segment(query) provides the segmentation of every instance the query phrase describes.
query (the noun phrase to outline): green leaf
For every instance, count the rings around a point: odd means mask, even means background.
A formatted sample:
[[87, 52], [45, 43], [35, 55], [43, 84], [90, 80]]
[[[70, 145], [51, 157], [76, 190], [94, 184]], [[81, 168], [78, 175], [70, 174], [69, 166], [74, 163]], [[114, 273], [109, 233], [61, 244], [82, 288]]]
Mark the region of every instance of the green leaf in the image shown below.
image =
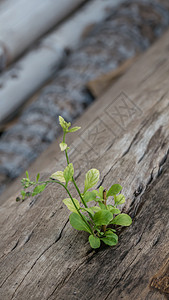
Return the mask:
[[29, 179], [29, 175], [27, 170], [26, 172], [26, 176], [28, 180]]
[[92, 235], [89, 236], [89, 241], [91, 248], [95, 249], [100, 247], [100, 239], [99, 238]]
[[74, 127], [68, 130], [70, 131], [67, 132], [75, 132], [80, 129], [82, 128], [77, 126], [75, 127]]
[[102, 201], [98, 201], [100, 208], [104, 210], [107, 210], [106, 206]]
[[16, 198], [16, 202], [19, 202], [21, 199], [18, 195]]
[[90, 208], [95, 212], [97, 212], [101, 210], [101, 208], [97, 206], [94, 206]]
[[94, 215], [94, 210], [93, 212], [92, 208], [83, 208], [80, 210], [85, 211], [86, 211], [91, 214]]
[[107, 209], [113, 214], [119, 214], [122, 212], [120, 210], [116, 208], [111, 205], [107, 205]]
[[122, 190], [122, 186], [118, 184], [114, 184], [114, 186], [113, 184], [107, 192], [107, 199], [109, 196], [113, 196], [117, 194]]
[[41, 184], [43, 185], [39, 185], [35, 187], [33, 191], [32, 196], [34, 196], [42, 192], [45, 188], [47, 184]]
[[[70, 223], [74, 229], [75, 228], [77, 230], [85, 231], [89, 233], [91, 233], [91, 232], [88, 226], [87, 225], [79, 215], [73, 212], [69, 217]], [[84, 217], [85, 219], [85, 216]]]
[[114, 196], [115, 203], [116, 205], [120, 205], [124, 203], [125, 203], [125, 196], [123, 194], [119, 194], [119, 195]]
[[95, 193], [98, 198], [99, 196], [99, 192], [96, 190], [91, 191]]
[[59, 144], [61, 151], [65, 151], [67, 147], [67, 144], [63, 142], [62, 142]]
[[70, 181], [71, 181], [74, 174], [74, 170], [73, 165], [71, 162], [65, 169], [63, 173], [66, 183], [66, 184]]
[[96, 226], [107, 225], [109, 224], [113, 217], [113, 215], [107, 210], [101, 210], [97, 212], [96, 212], [93, 218], [93, 220]]
[[99, 196], [102, 200], [103, 198], [103, 191], [104, 189], [101, 185], [99, 188]]
[[65, 183], [66, 182], [62, 171], [58, 171], [54, 173], [49, 177], [52, 179], [58, 180], [63, 183]]
[[93, 216], [94, 212], [97, 212], [101, 210], [100, 207], [94, 206], [95, 207], [83, 208], [80, 210], [85, 211], [86, 211], [92, 214]]
[[86, 174], [85, 178], [85, 182], [84, 193], [85, 195], [85, 192], [96, 184], [97, 184], [98, 181], [100, 176], [99, 170], [95, 169], [90, 169]]
[[69, 123], [66, 122], [63, 117], [59, 116], [59, 122], [64, 132], [68, 132], [68, 129], [71, 125], [70, 121]]
[[123, 213], [117, 216], [112, 220], [111, 224], [114, 224], [124, 226], [130, 226], [132, 222], [132, 220], [130, 216], [126, 214]]
[[95, 192], [91, 191], [92, 192], [89, 191], [87, 192], [86, 192], [84, 196], [83, 197], [83, 198], [85, 202], [94, 201], [96, 200], [96, 196]]
[[38, 173], [36, 177], [36, 181], [37, 183], [40, 177], [40, 173]]
[[114, 233], [110, 231], [106, 231], [105, 235], [107, 236], [100, 239], [106, 244], [110, 246], [113, 246], [117, 244], [118, 242], [118, 236]]
[[111, 228], [107, 228], [107, 229], [106, 233], [107, 231], [112, 232], [116, 232], [116, 230]]
[[20, 190], [22, 191], [20, 192], [22, 196], [22, 200], [26, 199], [25, 198], [26, 192], [24, 190]]
[[[75, 207], [71, 199], [69, 198], [67, 198], [63, 200], [63, 202], [67, 207], [70, 211], [77, 213], [78, 213], [78, 212]], [[74, 198], [73, 199], [78, 209], [80, 209], [80, 205], [78, 200]]]

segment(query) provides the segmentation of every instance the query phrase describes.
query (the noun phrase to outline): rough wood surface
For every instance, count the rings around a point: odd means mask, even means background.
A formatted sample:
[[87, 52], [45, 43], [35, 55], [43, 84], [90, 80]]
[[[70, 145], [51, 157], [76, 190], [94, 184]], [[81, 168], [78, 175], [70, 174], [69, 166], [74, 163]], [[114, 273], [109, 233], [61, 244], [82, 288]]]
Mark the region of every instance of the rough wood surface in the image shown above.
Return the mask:
[[[76, 177], [81, 189], [83, 185], [85, 171], [91, 167], [97, 167], [101, 172], [101, 183], [107, 188], [113, 183], [120, 183], [124, 187], [123, 191], [127, 198], [127, 204], [123, 209], [129, 212], [133, 219], [132, 227], [123, 229], [120, 234], [119, 244], [115, 247], [103, 248], [97, 252], [91, 250], [87, 241], [87, 234], [75, 231], [68, 222], [68, 212], [62, 203], [65, 193], [56, 186], [49, 186], [42, 196], [16, 204], [15, 199], [20, 187], [19, 183], [15, 183], [2, 198], [2, 205], [0, 209], [0, 296], [3, 300], [16, 299], [47, 299], [70, 300], [83, 299], [101, 300], [120, 299], [161, 300], [168, 296], [156, 289], [151, 288], [150, 283], [152, 279], [167, 263], [169, 255], [168, 249], [169, 243], [168, 208], [169, 156], [169, 88], [168, 84], [169, 64], [168, 52], [169, 48], [169, 31], [164, 37], [136, 62], [127, 73], [78, 120], [77, 124], [82, 126], [83, 131], [76, 137], [72, 134], [68, 142], [72, 149], [70, 155], [77, 169]], [[65, 161], [61, 153], [57, 154], [58, 148], [55, 143], [48, 151], [41, 156], [30, 170], [32, 177], [39, 169], [45, 179], [54, 171], [63, 168]]]

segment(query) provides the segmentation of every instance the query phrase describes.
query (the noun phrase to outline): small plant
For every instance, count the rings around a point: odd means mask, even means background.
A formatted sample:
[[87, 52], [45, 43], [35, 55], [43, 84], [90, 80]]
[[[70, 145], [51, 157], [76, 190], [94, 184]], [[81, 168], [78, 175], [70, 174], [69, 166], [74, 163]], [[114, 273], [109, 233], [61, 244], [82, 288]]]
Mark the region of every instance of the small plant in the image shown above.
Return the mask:
[[[68, 152], [69, 148], [65, 140], [66, 134], [77, 131], [81, 127], [76, 127], [70, 128], [71, 122], [67, 123], [60, 115], [59, 120], [60, 124], [63, 130], [63, 139], [60, 145], [60, 149], [65, 152], [67, 165], [64, 171], [57, 171], [50, 176], [50, 180], [44, 181], [39, 181], [40, 175], [38, 174], [35, 181], [30, 180], [28, 172], [26, 170], [26, 177], [21, 180], [24, 189], [21, 191], [22, 199], [23, 200], [30, 196], [34, 196], [41, 193], [49, 183], [56, 183], [62, 186], [66, 190], [68, 197], [63, 200], [64, 203], [71, 212], [69, 218], [71, 226], [74, 228], [81, 231], [85, 231], [89, 233], [89, 242], [92, 248], [99, 248], [101, 244], [101, 241], [110, 246], [115, 246], [118, 242], [118, 237], [115, 228], [111, 228], [115, 225], [128, 226], [132, 223], [130, 216], [120, 211], [117, 207], [125, 202], [125, 198], [123, 194], [118, 194], [122, 191], [122, 186], [118, 184], [113, 184], [107, 191], [101, 185], [98, 190], [90, 190], [99, 182], [99, 170], [93, 168], [88, 171], [85, 176], [84, 187], [83, 193], [81, 193], [74, 178], [74, 169], [73, 164], [69, 162]], [[68, 187], [69, 183], [73, 184], [76, 189], [79, 196], [79, 200], [74, 198], [73, 197]], [[25, 190], [31, 186], [35, 186], [32, 193]], [[112, 204], [107, 204], [107, 200], [109, 197], [113, 197]], [[15, 200], [20, 201], [19, 197]]]

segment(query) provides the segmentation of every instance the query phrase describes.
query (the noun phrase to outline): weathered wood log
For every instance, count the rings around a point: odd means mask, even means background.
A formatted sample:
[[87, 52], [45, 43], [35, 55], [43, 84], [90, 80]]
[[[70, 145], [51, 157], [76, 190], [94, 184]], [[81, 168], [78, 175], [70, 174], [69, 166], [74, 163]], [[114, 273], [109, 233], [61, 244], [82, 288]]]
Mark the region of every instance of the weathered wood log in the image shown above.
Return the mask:
[[[121, 230], [119, 244], [115, 247], [103, 248], [97, 252], [91, 250], [87, 242], [87, 234], [73, 230], [68, 221], [68, 212], [60, 200], [65, 197], [64, 192], [56, 186], [49, 186], [42, 196], [18, 204], [14, 201], [20, 188], [19, 184], [15, 183], [2, 198], [3, 203], [0, 209], [0, 294], [3, 299], [49, 299], [68, 300], [83, 299], [102, 300], [117, 299], [160, 300], [164, 299], [164, 293], [168, 294], [168, 290], [160, 288], [160, 283], [155, 285], [159, 288], [154, 290], [151, 286], [154, 275], [157, 281], [159, 272], [168, 261], [169, 231], [168, 223], [169, 137], [169, 94], [168, 77], [169, 69], [168, 46], [169, 31], [165, 36], [135, 63], [127, 73], [78, 120], [77, 124], [82, 126], [83, 130], [75, 140], [73, 135], [67, 140], [71, 148], [70, 156], [77, 170], [76, 177], [81, 189], [83, 185], [85, 171], [90, 167], [97, 167], [101, 172], [101, 184], [107, 188], [113, 183], [118, 182], [124, 187], [123, 191], [127, 198], [127, 204], [123, 210], [129, 212], [133, 219], [132, 227]], [[44, 178], [48, 178], [52, 172], [62, 168], [65, 163], [62, 153], [56, 154], [59, 146], [54, 143], [30, 169], [31, 176], [35, 175], [39, 169], [42, 173]]]
[[[111, 8], [117, 4], [117, 1], [108, 0], [103, 2], [102, 0], [96, 0], [88, 3], [67, 20], [67, 21], [45, 37], [41, 41], [37, 47], [29, 52], [19, 60], [17, 64], [13, 66], [10, 70], [3, 73], [0, 78], [0, 124], [14, 112], [15, 113], [18, 107], [24, 103], [44, 82], [50, 78], [62, 62], [66, 55], [66, 49], [72, 49], [76, 47], [86, 29], [92, 24], [103, 20], [108, 14], [107, 7]], [[0, 65], [5, 66], [6, 57], [3, 54], [3, 46], [1, 46], [1, 37], [0, 39], [0, 54], [1, 60]], [[15, 59], [15, 55], [10, 55], [11, 59]], [[75, 0], [73, 3], [79, 4]], [[65, 5], [64, 1], [61, 5]], [[30, 33], [32, 29], [29, 27]], [[27, 39], [25, 43], [29, 43]], [[18, 48], [20, 44], [17, 43]], [[69, 4], [71, 8], [71, 2]]]

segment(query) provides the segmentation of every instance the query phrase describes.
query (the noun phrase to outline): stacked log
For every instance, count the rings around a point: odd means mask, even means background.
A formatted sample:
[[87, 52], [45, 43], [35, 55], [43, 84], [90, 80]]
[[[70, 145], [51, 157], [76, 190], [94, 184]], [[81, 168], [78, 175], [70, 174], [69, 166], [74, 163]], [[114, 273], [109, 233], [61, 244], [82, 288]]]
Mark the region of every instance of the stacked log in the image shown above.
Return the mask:
[[84, 0], [66, 0], [58, 1], [48, 0], [44, 1], [38, 0], [17, 0], [13, 1], [9, 0], [10, 1], [6, 1], [0, 10], [0, 33], [1, 57], [0, 66], [2, 67], [8, 64], [14, 60], [28, 48], [34, 42], [53, 27], [61, 21], [80, 5], [86, 1]]
[[[36, 91], [43, 85], [45, 81], [49, 80], [66, 58], [66, 52], [76, 48], [86, 29], [95, 23], [99, 22], [108, 17], [112, 7], [116, 6], [116, 1], [108, 0], [104, 1], [100, 0], [94, 0], [96, 1], [89, 2], [66, 21], [51, 33], [49, 34], [38, 43], [37, 47], [30, 51], [19, 60], [12, 68], [2, 74], [0, 78], [0, 125], [10, 116], [11, 117], [22, 104]], [[11, 46], [13, 53], [9, 55], [10, 59], [15, 59], [18, 54], [18, 51], [22, 52], [22, 45], [26, 48], [36, 37], [31, 35], [32, 28], [28, 26], [29, 31], [28, 38], [24, 33], [24, 25], [22, 29], [18, 34], [23, 35], [25, 40], [24, 44], [20, 44], [14, 38], [14, 41], [10, 40]], [[1, 39], [1, 29], [0, 32], [0, 54], [2, 67], [5, 66], [6, 57], [4, 55], [1, 46], [1, 40], [5, 47], [6, 50], [8, 45], [3, 43], [3, 39]], [[62, 1], [61, 9], [64, 9], [66, 3]], [[57, 11], [58, 17], [63, 19], [63, 14], [59, 15], [59, 11]], [[70, 8], [73, 9], [71, 2], [69, 1]], [[44, 23], [48, 21], [44, 17]], [[41, 4], [44, 10], [46, 9], [43, 6], [41, 0]], [[73, 2], [77, 5], [78, 1]], [[9, 37], [6, 37], [8, 43]], [[57, 6], [61, 4], [57, 2]], [[34, 14], [38, 13], [35, 10]], [[52, 11], [52, 4], [50, 9]], [[18, 48], [14, 49], [16, 45]], [[109, 6], [108, 10], [105, 9]]]

